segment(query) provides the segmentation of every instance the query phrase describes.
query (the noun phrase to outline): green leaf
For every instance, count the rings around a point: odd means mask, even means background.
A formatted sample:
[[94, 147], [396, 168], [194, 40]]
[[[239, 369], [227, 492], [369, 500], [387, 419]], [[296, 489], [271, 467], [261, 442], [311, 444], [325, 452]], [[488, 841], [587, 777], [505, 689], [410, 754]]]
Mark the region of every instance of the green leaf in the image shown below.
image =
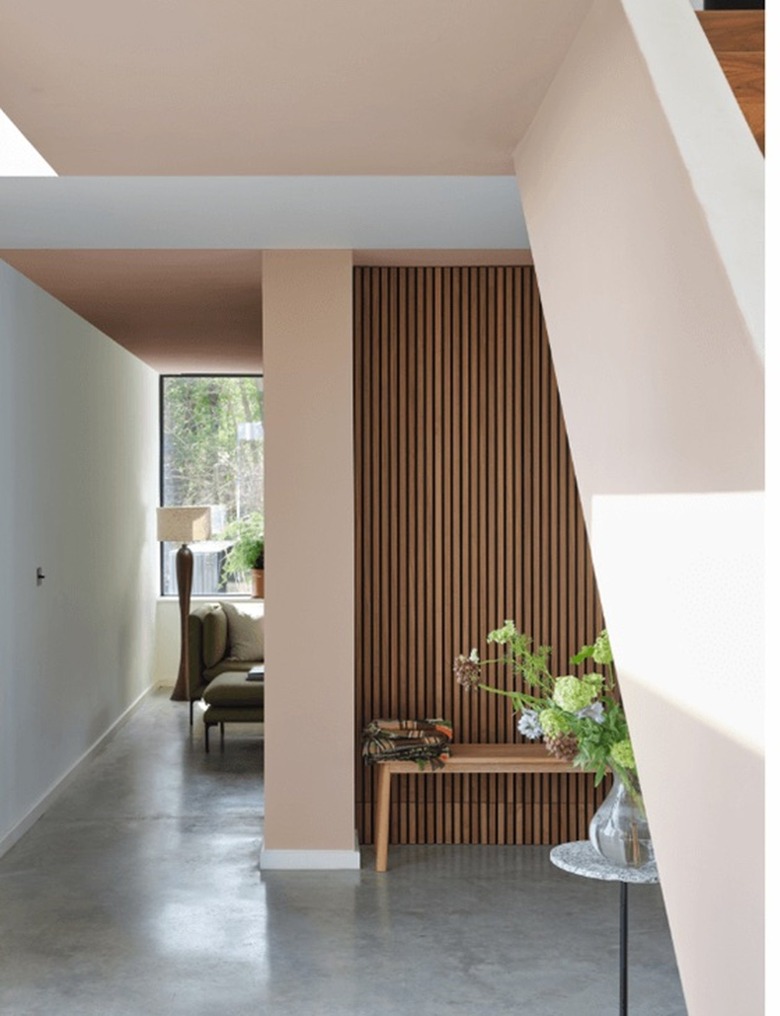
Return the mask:
[[572, 664], [577, 665], [585, 661], [584, 660], [592, 657], [594, 652], [594, 645], [584, 645], [579, 651], [579, 652], [570, 658], [569, 662]]

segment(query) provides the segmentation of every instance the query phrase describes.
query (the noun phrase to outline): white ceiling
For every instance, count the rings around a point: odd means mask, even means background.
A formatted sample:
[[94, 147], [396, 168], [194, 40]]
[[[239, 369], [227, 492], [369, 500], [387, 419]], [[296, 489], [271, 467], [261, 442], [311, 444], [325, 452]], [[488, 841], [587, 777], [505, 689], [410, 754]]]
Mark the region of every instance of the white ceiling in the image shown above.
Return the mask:
[[41, 177], [0, 179], [0, 248], [315, 248], [369, 249], [448, 248], [465, 249], [526, 248], [528, 243], [515, 176], [457, 177], [299, 176], [291, 177]]

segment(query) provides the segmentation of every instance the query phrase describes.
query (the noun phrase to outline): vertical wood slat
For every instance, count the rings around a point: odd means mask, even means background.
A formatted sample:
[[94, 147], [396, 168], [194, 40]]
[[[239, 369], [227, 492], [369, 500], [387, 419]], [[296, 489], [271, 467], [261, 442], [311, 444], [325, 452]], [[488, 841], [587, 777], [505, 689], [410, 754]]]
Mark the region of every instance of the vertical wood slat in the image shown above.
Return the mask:
[[[533, 267], [355, 268], [356, 727], [359, 731], [372, 717], [444, 715], [454, 721], [456, 740], [510, 742], [520, 739], [507, 704], [495, 696], [468, 694], [453, 682], [453, 657], [483, 643], [487, 631], [511, 617], [539, 643], [553, 646], [552, 668], [564, 673], [569, 655], [595, 636], [603, 623]], [[390, 835], [391, 843], [547, 843], [586, 837], [588, 819], [604, 794], [589, 775], [399, 777], [394, 788]], [[361, 843], [373, 841], [374, 771], [357, 765], [357, 821]]]

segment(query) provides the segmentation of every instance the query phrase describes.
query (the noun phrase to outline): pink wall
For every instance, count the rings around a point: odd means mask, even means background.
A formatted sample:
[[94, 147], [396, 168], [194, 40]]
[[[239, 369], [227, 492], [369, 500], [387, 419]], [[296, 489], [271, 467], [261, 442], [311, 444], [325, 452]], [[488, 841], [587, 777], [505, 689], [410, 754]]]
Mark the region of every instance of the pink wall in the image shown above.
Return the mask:
[[262, 867], [359, 867], [354, 818], [354, 685], [353, 532], [352, 267], [351, 252], [264, 252], [263, 257], [263, 336], [265, 379], [266, 487], [266, 634], [265, 837], [261, 860]]
[[[709, 167], [687, 163], [620, 0], [597, 0], [516, 156], [518, 173], [569, 432], [586, 511], [592, 493], [758, 489], [763, 485], [763, 372], [745, 316], [743, 295], [736, 291], [708, 217]], [[722, 205], [743, 208], [741, 224], [756, 226], [756, 191], [761, 192], [763, 161], [734, 100], [729, 108], [698, 108], [699, 120], [713, 116], [707, 135], [722, 142], [716, 160], [730, 164], [733, 150], [741, 152], [737, 174], [721, 181]], [[691, 10], [683, 10], [679, 25], [661, 24], [660, 30], [691, 35], [685, 74], [723, 77]], [[736, 229], [731, 244], [741, 244], [747, 280], [762, 276], [762, 253], [751, 232], [748, 242]], [[684, 6], [677, 0], [656, 0], [659, 16]]]
[[[589, 526], [594, 563], [636, 748], [685, 995], [691, 1016], [762, 1013], [763, 883], [761, 587], [762, 531], [759, 500], [763, 481], [762, 249], [761, 245], [763, 161], [689, 5], [679, 0], [596, 0], [516, 155], [516, 165], [577, 477]], [[728, 722], [729, 695], [747, 703], [738, 728]], [[735, 595], [735, 580], [752, 595]]]

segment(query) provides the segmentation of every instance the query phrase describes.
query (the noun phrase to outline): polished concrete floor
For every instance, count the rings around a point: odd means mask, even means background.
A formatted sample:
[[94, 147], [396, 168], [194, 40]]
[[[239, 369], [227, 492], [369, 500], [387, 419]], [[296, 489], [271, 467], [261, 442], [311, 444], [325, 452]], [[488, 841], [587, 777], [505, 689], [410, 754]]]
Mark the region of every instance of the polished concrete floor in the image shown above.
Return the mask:
[[[374, 873], [372, 848], [365, 848], [361, 872], [259, 872], [258, 857], [262, 831], [262, 742], [249, 727], [228, 726], [225, 753], [204, 754], [200, 724], [191, 739], [184, 705], [171, 703], [164, 692], [155, 692], [66, 789], [44, 816], [0, 861], [0, 1013], [4, 1016], [320, 1016], [458, 1016], [602, 1016], [618, 1012], [618, 887], [567, 874], [550, 865], [548, 848], [468, 847], [391, 847], [389, 873]], [[630, 890], [630, 1011], [633, 1016], [679, 1016], [686, 1013], [659, 888], [640, 886]]]

